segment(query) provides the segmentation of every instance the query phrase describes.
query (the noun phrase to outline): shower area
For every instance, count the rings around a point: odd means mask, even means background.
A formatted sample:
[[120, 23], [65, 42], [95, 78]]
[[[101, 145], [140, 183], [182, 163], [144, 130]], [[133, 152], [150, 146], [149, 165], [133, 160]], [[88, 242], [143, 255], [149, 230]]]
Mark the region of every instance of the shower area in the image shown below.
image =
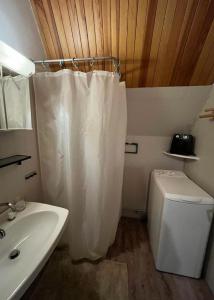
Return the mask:
[[[0, 286], [2, 299], [9, 299], [8, 295], [15, 294], [16, 299], [28, 300], [41, 299], [109, 299], [128, 300], [128, 269], [126, 264], [111, 257], [112, 248], [116, 245], [121, 225], [120, 219], [122, 206], [121, 199], [123, 180], [127, 115], [125, 82], [121, 82], [119, 59], [112, 57], [95, 57], [32, 61], [5, 43], [0, 41], [0, 125], [1, 141], [0, 145], [1, 193], [1, 208], [7, 220], [1, 224], [1, 257], [3, 279]], [[108, 71], [103, 67], [108, 64]], [[11, 276], [11, 266], [13, 266], [13, 271]]]
[[[38, 71], [34, 74], [33, 79], [35, 98], [37, 131], [43, 196], [46, 203], [69, 209], [70, 215], [66, 231], [63, 238], [63, 242], [69, 245], [69, 253], [72, 259], [76, 261], [84, 259], [93, 260], [103, 258], [114, 241], [121, 212], [121, 198], [123, 175], [127, 116], [125, 83], [120, 81], [119, 59], [112, 57], [90, 57], [82, 59], [78, 58], [38, 61], [34, 61]], [[102, 66], [105, 62], [110, 64], [110, 71], [96, 70], [96, 65]], [[56, 71], [56, 66], [61, 69]], [[84, 68], [84, 72], [79, 70]]]

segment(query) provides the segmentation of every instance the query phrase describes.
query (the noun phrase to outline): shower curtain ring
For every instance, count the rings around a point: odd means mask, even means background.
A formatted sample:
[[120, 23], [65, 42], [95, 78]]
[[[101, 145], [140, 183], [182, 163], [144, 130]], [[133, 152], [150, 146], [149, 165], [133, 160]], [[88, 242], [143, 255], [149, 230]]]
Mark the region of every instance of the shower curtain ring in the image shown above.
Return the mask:
[[78, 70], [80, 69], [78, 69], [78, 65], [75, 61], [75, 58], [72, 58], [72, 63], [75, 69]]
[[49, 71], [49, 64], [47, 63], [43, 60], [41, 64], [44, 71], [47, 71], [47, 67]]
[[44, 61], [43, 59], [42, 64], [43, 69], [46, 69], [46, 66]]
[[120, 65], [120, 61], [118, 59], [117, 66], [117, 72], [119, 76], [119, 78], [121, 78]]
[[94, 59], [94, 56], [90, 62], [90, 65], [92, 72], [94, 69], [95, 57]]
[[115, 59], [113, 60], [114, 72], [115, 74], [119, 74], [119, 76], [121, 76], [120, 71], [120, 61], [119, 60], [115, 61]]
[[60, 60], [59, 64], [62, 69], [64, 66], [64, 60], [62, 60], [64, 59]]

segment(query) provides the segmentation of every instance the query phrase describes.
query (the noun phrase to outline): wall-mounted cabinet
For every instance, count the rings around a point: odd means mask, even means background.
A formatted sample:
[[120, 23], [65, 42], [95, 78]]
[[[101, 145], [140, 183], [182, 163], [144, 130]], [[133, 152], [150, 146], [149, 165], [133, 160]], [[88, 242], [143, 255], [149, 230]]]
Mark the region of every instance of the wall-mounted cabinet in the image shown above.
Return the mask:
[[30, 98], [29, 83], [29, 79], [21, 75], [15, 76], [9, 74], [5, 72], [6, 75], [0, 78], [0, 87], [1, 85], [0, 94], [0, 129], [3, 130], [31, 129], [32, 129], [31, 113]]
[[29, 78], [35, 71], [35, 67], [34, 63], [29, 60], [15, 50], [4, 43], [0, 41], [0, 130], [3, 131], [7, 130], [28, 129], [32, 129], [31, 112], [30, 101]]

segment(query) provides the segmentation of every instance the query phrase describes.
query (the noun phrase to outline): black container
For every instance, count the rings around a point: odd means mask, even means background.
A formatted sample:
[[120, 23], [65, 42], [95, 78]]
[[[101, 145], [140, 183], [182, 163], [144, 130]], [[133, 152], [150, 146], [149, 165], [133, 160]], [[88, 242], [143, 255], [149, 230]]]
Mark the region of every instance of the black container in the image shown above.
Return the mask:
[[191, 135], [187, 134], [183, 134], [177, 133], [179, 134], [174, 134], [171, 144], [170, 153], [184, 155], [195, 155], [194, 152], [195, 138]]

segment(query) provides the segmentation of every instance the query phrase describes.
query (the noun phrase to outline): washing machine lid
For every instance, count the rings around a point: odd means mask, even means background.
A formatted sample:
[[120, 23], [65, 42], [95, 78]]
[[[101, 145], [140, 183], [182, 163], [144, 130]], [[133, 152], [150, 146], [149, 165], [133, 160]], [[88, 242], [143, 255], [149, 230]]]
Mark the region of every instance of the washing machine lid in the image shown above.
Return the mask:
[[[163, 194], [166, 199], [174, 201], [185, 202], [196, 204], [214, 204], [214, 199], [207, 193], [201, 188], [187, 177], [183, 172], [177, 171], [176, 171], [174, 175], [172, 174], [167, 176], [166, 173], [163, 177], [163, 174], [159, 174], [155, 173], [155, 180]], [[181, 173], [176, 173], [179, 172]]]
[[156, 177], [160, 176], [163, 177], [187, 177], [185, 173], [181, 171], [177, 170], [169, 170], [157, 169], [153, 171], [153, 175]]

